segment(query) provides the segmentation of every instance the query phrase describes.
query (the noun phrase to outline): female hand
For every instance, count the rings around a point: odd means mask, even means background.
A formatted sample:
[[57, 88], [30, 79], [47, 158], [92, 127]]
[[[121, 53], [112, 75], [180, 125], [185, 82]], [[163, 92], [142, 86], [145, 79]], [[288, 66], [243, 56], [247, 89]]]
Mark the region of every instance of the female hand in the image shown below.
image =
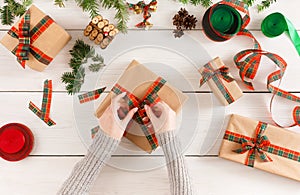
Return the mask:
[[101, 129], [108, 135], [116, 139], [120, 140], [122, 137], [127, 126], [129, 122], [132, 118], [135, 113], [138, 109], [139, 108], [134, 108], [129, 111], [128, 103], [125, 100], [126, 92], [123, 93], [118, 95], [112, 99], [111, 105], [107, 107], [107, 108], [103, 114], [99, 119], [99, 124]]
[[147, 115], [149, 118], [153, 127], [155, 132], [157, 133], [161, 133], [169, 131], [172, 131], [176, 129], [176, 114], [165, 102], [161, 101], [154, 105], [155, 106], [150, 107], [147, 105], [145, 105], [145, 108]]

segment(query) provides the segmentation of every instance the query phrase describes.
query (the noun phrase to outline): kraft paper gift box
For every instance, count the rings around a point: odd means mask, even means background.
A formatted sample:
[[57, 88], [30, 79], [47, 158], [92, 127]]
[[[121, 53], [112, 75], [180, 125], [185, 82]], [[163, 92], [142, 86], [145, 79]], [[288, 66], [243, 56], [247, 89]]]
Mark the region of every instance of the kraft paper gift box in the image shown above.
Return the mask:
[[228, 67], [226, 67], [222, 60], [218, 57], [216, 57], [216, 58], [212, 60], [199, 69], [200, 75], [201, 73], [200, 83], [200, 87], [205, 83], [207, 82], [210, 88], [222, 104], [226, 106], [232, 103], [241, 97], [243, 94], [242, 90], [240, 88], [237, 83], [233, 78], [229, 71]]
[[[115, 86], [119, 85], [127, 91], [135, 96], [139, 99], [143, 99], [149, 88], [160, 77], [135, 60], [133, 60], [129, 65], [117, 82]], [[187, 99], [187, 96], [177, 89], [173, 87], [167, 82], [157, 91], [158, 98], [165, 102], [177, 113], [180, 111], [182, 106]], [[136, 122], [133, 122], [128, 125], [124, 136], [146, 152], [151, 153], [157, 146], [150, 144], [149, 139], [146, 138], [145, 133], [141, 130], [141, 125]], [[97, 118], [101, 117], [106, 108], [111, 104], [111, 100], [116, 94], [112, 90], [105, 98], [100, 105], [96, 111], [95, 115]], [[154, 133], [150, 135], [155, 136]]]
[[50, 63], [53, 59], [60, 51], [69, 41], [71, 37], [64, 29], [54, 22], [52, 18], [46, 15], [40, 10], [36, 6], [32, 5], [29, 9], [20, 19], [8, 32], [2, 39], [0, 42], [10, 51], [17, 56], [17, 59], [21, 65], [25, 68], [25, 64], [31, 68], [37, 71], [43, 71]]
[[227, 129], [224, 136], [219, 155], [222, 158], [230, 160], [272, 173], [299, 181], [300, 181], [300, 134], [295, 132], [294, 132], [268, 124], [241, 116], [233, 114], [230, 119]]

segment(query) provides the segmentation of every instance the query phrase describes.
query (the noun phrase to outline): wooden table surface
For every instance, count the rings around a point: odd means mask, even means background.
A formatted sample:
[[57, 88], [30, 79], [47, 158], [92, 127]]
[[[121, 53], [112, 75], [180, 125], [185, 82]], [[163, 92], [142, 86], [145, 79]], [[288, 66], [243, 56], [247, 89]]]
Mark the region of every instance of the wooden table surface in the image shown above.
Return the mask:
[[[88, 14], [81, 11], [73, 0], [66, 1], [66, 8], [59, 8], [53, 5], [53, 1], [47, 0], [35, 0], [35, 4], [69, 32], [72, 36], [72, 40], [68, 44], [59, 54], [45, 71], [40, 73], [29, 69], [23, 70], [12, 55], [4, 47], [0, 45], [0, 126], [12, 122], [19, 122], [25, 124], [31, 128], [35, 136], [36, 141], [34, 149], [30, 156], [23, 161], [12, 163], [0, 159], [0, 194], [23, 195], [38, 195], [55, 194], [74, 166], [84, 155], [87, 149], [81, 138], [78, 128], [82, 119], [76, 115], [78, 108], [73, 97], [67, 94], [60, 79], [62, 73], [69, 70], [68, 63], [70, 57], [68, 52], [77, 38], [83, 38], [82, 32], [89, 21]], [[219, 136], [210, 151], [204, 153], [200, 152], [205, 135], [218, 122], [212, 111], [215, 107], [221, 107], [216, 103], [212, 103], [213, 96], [208, 87], [188, 89], [181, 87], [174, 74], [169, 77], [173, 84], [190, 96], [196, 97], [198, 104], [197, 108], [187, 103], [188, 116], [184, 117], [199, 123], [194, 136], [185, 152], [188, 165], [197, 194], [213, 195], [236, 194], [250, 195], [255, 194], [268, 194], [272, 195], [291, 194], [300, 194], [300, 190], [298, 182], [218, 158], [218, 152], [222, 135]], [[118, 150], [109, 162], [120, 166], [106, 166], [99, 176], [90, 194], [120, 194], [124, 195], [141, 194], [145, 195], [156, 194], [169, 194], [169, 186], [166, 167], [162, 166], [149, 170], [145, 166], [152, 165], [155, 160], [164, 160], [161, 151], [150, 155], [140, 151], [136, 152], [129, 152]], [[191, 37], [207, 51], [211, 58], [220, 56], [227, 65], [245, 93], [241, 99], [229, 106], [222, 108], [224, 121], [221, 121], [221, 128], [225, 130], [229, 114], [234, 113], [266, 122], [272, 123], [269, 112], [269, 103], [271, 95], [266, 88], [266, 77], [276, 67], [264, 58], [255, 81], [255, 91], [249, 91], [243, 86], [238, 75], [238, 71], [233, 62], [233, 56], [240, 50], [253, 47], [251, 40], [244, 37], [236, 37], [229, 41], [220, 43], [212, 42], [205, 37], [199, 21], [196, 29], [189, 32], [184, 35]], [[256, 8], [250, 8], [251, 21], [248, 27], [261, 44], [263, 49], [279, 54], [287, 61], [288, 67], [281, 85], [283, 89], [287, 90], [299, 95], [300, 72], [299, 57], [290, 40], [286, 34], [273, 39], [265, 38], [260, 29], [260, 24], [263, 18], [272, 12], [279, 11], [290, 19], [299, 32], [300, 28], [299, 11], [300, 1], [296, 0], [285, 1], [280, 0], [267, 10], [257, 14]], [[49, 128], [26, 108], [30, 100], [39, 105], [41, 101], [43, 83], [45, 79], [53, 79], [53, 99], [51, 115], [58, 125]], [[182, 5], [170, 0], [159, 0], [157, 13], [153, 13], [151, 20], [155, 25], [148, 33], [160, 32], [172, 34], [172, 18]], [[155, 58], [144, 48], [140, 48], [129, 55], [120, 57], [119, 64], [105, 73], [109, 87], [126, 66], [125, 62], [135, 58], [143, 63]], [[284, 124], [288, 124], [292, 120], [290, 113], [295, 104], [276, 99], [274, 109], [274, 118]], [[161, 54], [156, 57], [161, 63], [167, 64], [182, 73], [187, 80], [195, 82], [194, 71], [187, 66], [176, 66], [180, 61], [179, 57], [172, 57]], [[134, 28], [134, 24], [140, 20], [141, 16], [132, 16], [129, 25], [130, 29], [127, 35], [118, 35], [111, 46], [116, 47], [119, 39], [124, 39], [132, 33], [144, 35], [147, 40], [147, 32]], [[202, 7], [185, 6], [200, 22], [205, 11]], [[114, 11], [100, 10], [103, 16], [113, 21]], [[9, 27], [0, 25], [0, 37], [4, 36]], [[108, 49], [104, 51], [114, 55], [114, 51]], [[96, 106], [100, 103], [101, 99], [92, 103]], [[300, 127], [291, 129], [300, 133]], [[183, 48], [188, 46], [182, 41]], [[195, 110], [200, 112], [195, 115]], [[109, 66], [114, 67], [113, 62]], [[136, 166], [138, 171], [134, 170]]]

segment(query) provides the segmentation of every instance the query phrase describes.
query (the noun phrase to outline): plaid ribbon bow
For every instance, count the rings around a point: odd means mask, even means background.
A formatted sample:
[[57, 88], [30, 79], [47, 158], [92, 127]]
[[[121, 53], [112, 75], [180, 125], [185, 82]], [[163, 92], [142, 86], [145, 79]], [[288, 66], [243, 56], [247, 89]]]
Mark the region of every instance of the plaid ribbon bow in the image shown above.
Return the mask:
[[30, 101], [29, 105], [29, 109], [35, 114], [49, 126], [52, 126], [56, 124], [50, 117], [50, 112], [52, 96], [52, 80], [45, 80], [44, 82], [44, 86], [43, 95], [42, 106], [40, 110], [34, 103]]
[[129, 123], [126, 129], [129, 129], [133, 120], [137, 122], [140, 126], [150, 144], [152, 148], [152, 149], [156, 149], [158, 146], [158, 142], [154, 131], [152, 127], [150, 128], [145, 125], [149, 123], [149, 121], [143, 121], [143, 118], [147, 116], [146, 113], [144, 106], [147, 104], [151, 106], [155, 104], [161, 100], [157, 94], [157, 93], [163, 86], [166, 82], [163, 78], [159, 77], [158, 79], [154, 81], [152, 85], [149, 87], [144, 96], [142, 99], [137, 98], [136, 96], [125, 89], [118, 84], [115, 85], [112, 89], [113, 92], [118, 95], [124, 92], [126, 92], [127, 96], [129, 100], [129, 110], [137, 106], [138, 110], [134, 115], [132, 119]]
[[256, 128], [255, 133], [255, 138], [250, 137], [234, 132], [227, 130], [226, 131], [223, 139], [233, 142], [238, 143], [242, 145], [242, 147], [232, 151], [241, 154], [245, 153], [245, 152], [249, 151], [249, 152], [245, 161], [245, 165], [252, 167], [254, 166], [254, 162], [256, 157], [256, 151], [263, 162], [272, 162], [272, 159], [266, 154], [269, 153], [275, 155], [280, 156], [287, 159], [293, 160], [297, 162], [300, 162], [300, 152], [299, 152], [292, 150], [276, 145], [272, 144], [268, 139], [267, 136], [263, 135], [267, 127], [267, 123], [259, 122]]
[[19, 44], [12, 50], [12, 53], [16, 56], [18, 61], [24, 69], [25, 67], [26, 61], [29, 60], [29, 53], [37, 60], [42, 63], [46, 65], [50, 64], [50, 62], [54, 59], [44, 53], [39, 49], [36, 47], [32, 45], [44, 31], [53, 23], [54, 23], [53, 19], [48, 16], [45, 16], [31, 31], [30, 28], [30, 10], [28, 10], [25, 14], [23, 18], [21, 20], [18, 26], [18, 29], [13, 26], [8, 32], [9, 35], [19, 40]]
[[245, 163], [248, 166], [253, 167], [256, 156], [256, 152], [257, 152], [261, 160], [265, 161], [263, 162], [269, 162], [273, 160], [269, 157], [267, 155], [265, 151], [263, 151], [263, 148], [270, 146], [271, 143], [270, 142], [266, 135], [261, 136], [264, 132], [268, 124], [260, 122], [259, 123], [256, 129], [256, 138], [253, 139], [244, 137], [240, 139], [241, 145], [243, 146], [239, 149], [233, 151], [240, 154], [242, 154], [248, 151], [248, 154]]
[[235, 80], [227, 74], [229, 74], [229, 68], [225, 66], [221, 67], [220, 68], [215, 70], [211, 64], [211, 62], [210, 62], [206, 64], [205, 64], [203, 69], [201, 71], [202, 78], [200, 80], [200, 87], [206, 82], [211, 79], [215, 82], [216, 85], [223, 95], [228, 103], [230, 104], [230, 103], [234, 102], [234, 98], [232, 97], [230, 93], [224, 85], [221, 80], [222, 79], [223, 79], [227, 82], [231, 82]]
[[147, 5], [144, 1], [140, 1], [136, 4], [128, 3], [127, 4], [130, 10], [135, 10], [135, 7], [139, 7], [143, 13], [143, 16], [144, 20], [136, 25], [136, 27], [141, 28], [146, 28], [148, 26], [152, 26], [152, 24], [148, 22], [149, 18], [151, 18], [151, 13], [149, 12], [156, 12], [157, 0], [153, 0], [148, 4]]
[[[279, 88], [281, 81], [286, 69], [287, 65], [284, 59], [279, 56], [279, 55], [261, 50], [255, 50], [251, 49], [242, 51], [235, 55], [234, 60], [237, 67], [238, 67], [240, 76], [242, 80], [249, 89], [254, 90], [253, 84], [252, 84], [251, 80], [253, 80], [257, 72], [259, 63], [257, 65], [258, 60], [263, 56], [265, 56], [275, 63], [279, 70], [277, 70], [268, 75], [267, 80], [267, 88], [273, 95], [270, 102], [270, 112], [272, 113], [273, 100], [275, 96], [279, 96], [286, 99], [296, 102], [300, 103], [300, 98], [290, 93]], [[300, 106], [296, 106], [293, 112], [294, 123], [287, 127], [292, 127], [297, 125], [300, 126]], [[278, 88], [271, 84], [276, 81], [280, 81], [279, 82]], [[274, 120], [273, 120], [276, 125], [280, 127], [284, 127], [276, 123]]]

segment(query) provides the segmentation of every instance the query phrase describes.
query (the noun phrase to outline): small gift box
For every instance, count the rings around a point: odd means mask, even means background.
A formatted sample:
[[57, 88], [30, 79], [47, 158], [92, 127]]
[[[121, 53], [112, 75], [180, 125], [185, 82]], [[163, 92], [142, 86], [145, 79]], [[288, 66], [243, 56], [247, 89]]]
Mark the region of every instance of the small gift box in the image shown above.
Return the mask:
[[206, 64], [201, 68], [200, 67], [199, 71], [201, 75], [200, 82], [200, 87], [205, 83], [207, 82], [210, 88], [217, 97], [221, 102], [225, 106], [232, 103], [242, 96], [243, 94], [242, 90], [239, 87], [237, 83], [229, 72], [229, 68], [225, 66], [225, 65], [219, 57], [216, 57], [216, 58]]
[[219, 156], [223, 158], [247, 165], [248, 166], [253, 167], [272, 173], [300, 181], [300, 134], [281, 128], [270, 125], [263, 122], [257, 121], [237, 115], [232, 115], [231, 117], [221, 145]]
[[151, 105], [161, 100], [165, 102], [177, 113], [179, 112], [182, 106], [187, 99], [187, 96], [177, 89], [168, 84], [163, 78], [159, 77], [154, 73], [141, 64], [134, 60], [133, 60], [119, 79], [111, 91], [105, 98], [98, 108], [95, 114], [97, 118], [101, 117], [103, 113], [106, 109], [111, 103], [111, 99], [117, 94], [124, 92], [126, 91], [129, 102], [129, 106], [131, 110], [134, 107], [138, 107], [139, 109], [127, 126], [124, 136], [146, 152], [150, 153], [159, 146], [153, 129], [147, 127], [143, 123], [142, 118], [146, 116], [144, 108], [145, 104]]
[[3, 38], [0, 42], [10, 51], [16, 56], [19, 63], [25, 68], [25, 64], [31, 68], [38, 71], [43, 71], [50, 63], [53, 59], [60, 51], [69, 41], [71, 37], [63, 28], [56, 24], [52, 18], [46, 15], [40, 10], [36, 6], [32, 5], [30, 8], [20, 19], [8, 32]]

